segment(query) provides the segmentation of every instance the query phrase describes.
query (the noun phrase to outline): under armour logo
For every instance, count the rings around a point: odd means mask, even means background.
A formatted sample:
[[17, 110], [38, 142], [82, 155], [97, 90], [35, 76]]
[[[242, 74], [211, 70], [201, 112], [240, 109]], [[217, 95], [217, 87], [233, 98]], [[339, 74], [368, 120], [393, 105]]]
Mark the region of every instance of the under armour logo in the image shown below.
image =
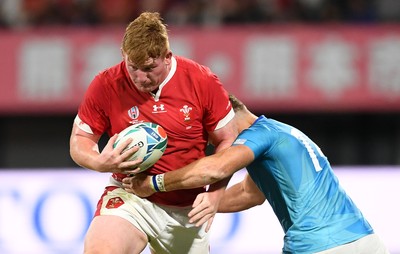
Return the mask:
[[160, 104], [159, 106], [155, 105], [153, 105], [153, 113], [157, 113], [166, 112], [164, 104]]

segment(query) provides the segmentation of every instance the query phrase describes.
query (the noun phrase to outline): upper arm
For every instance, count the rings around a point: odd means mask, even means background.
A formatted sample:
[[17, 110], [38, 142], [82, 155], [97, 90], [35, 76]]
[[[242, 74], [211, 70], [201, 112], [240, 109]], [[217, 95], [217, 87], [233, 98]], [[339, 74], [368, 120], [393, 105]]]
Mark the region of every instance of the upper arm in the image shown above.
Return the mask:
[[222, 127], [209, 133], [209, 140], [211, 144], [215, 147], [216, 152], [228, 147], [231, 146], [237, 135], [237, 129], [233, 119], [232, 118], [229, 122]]
[[79, 142], [80, 138], [80, 137], [88, 139], [95, 143], [97, 143], [102, 135], [98, 135], [94, 134], [90, 126], [85, 123], [77, 116], [76, 117], [73, 123], [70, 140], [71, 144], [77, 142]]
[[70, 138], [70, 154], [72, 158], [77, 164], [81, 165], [85, 157], [85, 153], [91, 153], [94, 151], [99, 153], [98, 146], [98, 142], [101, 136], [95, 134], [89, 133], [80, 128], [76, 120], [73, 124], [71, 133]]
[[99, 141], [100, 137], [100, 135], [96, 135], [92, 133], [89, 133], [85, 131], [80, 128], [79, 127], [77, 123], [73, 123], [73, 127], [72, 128], [70, 141], [72, 142], [76, 142], [80, 137], [88, 139], [96, 143]]
[[261, 205], [266, 199], [263, 193], [261, 192], [248, 174], [246, 174], [245, 178], [240, 182], [233, 185], [226, 190], [222, 199], [221, 200], [218, 210], [220, 212], [237, 212], [242, 211], [248, 209], [257, 205]]

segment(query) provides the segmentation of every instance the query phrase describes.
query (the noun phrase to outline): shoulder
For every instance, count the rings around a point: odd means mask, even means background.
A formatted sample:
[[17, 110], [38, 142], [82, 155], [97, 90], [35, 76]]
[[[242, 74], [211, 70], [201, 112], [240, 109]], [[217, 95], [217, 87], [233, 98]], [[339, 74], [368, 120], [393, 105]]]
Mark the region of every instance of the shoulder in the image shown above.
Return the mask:
[[[176, 59], [177, 65], [176, 76], [180, 83], [190, 83], [196, 90], [201, 91], [202, 95], [207, 98], [212, 97], [218, 93], [223, 90], [222, 84], [218, 77], [206, 66], [200, 64], [190, 59], [178, 56], [174, 56]], [[204, 93], [208, 94], [206, 97]], [[228, 98], [226, 95], [226, 101]]]
[[189, 72], [193, 74], [194, 71], [194, 73], [205, 74], [212, 74], [210, 68], [195, 61], [191, 59], [180, 56], [174, 56], [177, 62], [177, 68], [182, 70], [191, 71]]
[[92, 89], [99, 90], [97, 89], [104, 90], [113, 89], [113, 87], [126, 81], [127, 79], [124, 68], [124, 66], [123, 62], [120, 63], [113, 66], [102, 70], [98, 73], [96, 74], [89, 87], [89, 90], [94, 90]]
[[125, 72], [124, 67], [125, 66], [123, 62], [120, 62], [120, 63], [102, 70], [95, 76], [97, 79], [108, 80], [114, 80], [119, 79], [126, 76]]
[[262, 115], [257, 118], [257, 119], [252, 125], [250, 128], [251, 129], [269, 133], [285, 133], [290, 132], [293, 127], [289, 125], [274, 119], [265, 117], [266, 116]]
[[257, 119], [250, 127], [242, 131], [239, 135], [235, 142], [236, 145], [243, 144], [253, 143], [258, 145], [262, 143], [269, 143], [276, 137], [277, 133], [274, 120], [266, 118], [265, 116], [261, 116], [257, 118]]

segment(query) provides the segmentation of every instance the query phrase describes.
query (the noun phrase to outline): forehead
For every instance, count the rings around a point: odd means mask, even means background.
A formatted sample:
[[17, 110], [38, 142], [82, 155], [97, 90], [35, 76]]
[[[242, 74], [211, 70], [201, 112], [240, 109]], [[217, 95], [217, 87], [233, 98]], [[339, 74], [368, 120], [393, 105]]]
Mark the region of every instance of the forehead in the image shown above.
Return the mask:
[[126, 62], [130, 65], [139, 67], [146, 66], [152, 66], [160, 64], [162, 61], [161, 57], [155, 58], [148, 58], [145, 62], [141, 64], [137, 64], [129, 60], [128, 56], [126, 54], [124, 55]]

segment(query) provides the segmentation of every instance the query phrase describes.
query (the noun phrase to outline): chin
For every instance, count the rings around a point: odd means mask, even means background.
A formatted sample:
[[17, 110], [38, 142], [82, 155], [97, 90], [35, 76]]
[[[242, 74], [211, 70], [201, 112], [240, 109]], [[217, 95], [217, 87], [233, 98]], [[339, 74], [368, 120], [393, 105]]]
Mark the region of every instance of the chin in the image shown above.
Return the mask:
[[157, 86], [140, 86], [136, 87], [142, 92], [147, 92], [145, 93], [150, 92], [151, 92], [157, 89]]

